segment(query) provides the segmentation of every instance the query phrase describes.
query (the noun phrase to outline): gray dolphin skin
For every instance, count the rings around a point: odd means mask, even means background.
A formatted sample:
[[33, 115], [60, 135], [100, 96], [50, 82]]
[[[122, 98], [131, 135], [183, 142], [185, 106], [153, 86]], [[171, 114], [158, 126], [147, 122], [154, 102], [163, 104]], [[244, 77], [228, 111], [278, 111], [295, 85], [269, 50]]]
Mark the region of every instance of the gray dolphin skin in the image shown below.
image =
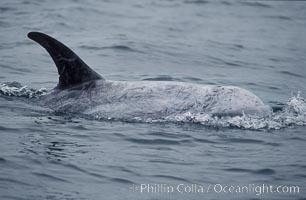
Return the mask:
[[28, 37], [38, 43], [47, 50], [54, 62], [58, 70], [59, 77], [59, 81], [57, 86], [47, 94], [41, 97], [42, 104], [56, 111], [71, 113], [77, 113], [109, 119], [120, 119], [124, 120], [135, 119], [159, 119], [174, 115], [187, 113], [198, 114], [208, 114], [220, 116], [232, 115], [251, 114], [261, 115], [269, 109], [257, 96], [246, 90], [235, 86], [223, 86], [194, 84], [181, 82], [151, 81], [115, 81], [105, 80], [103, 77], [93, 70], [71, 50], [63, 44], [55, 39], [45, 34], [37, 32], [29, 32]]

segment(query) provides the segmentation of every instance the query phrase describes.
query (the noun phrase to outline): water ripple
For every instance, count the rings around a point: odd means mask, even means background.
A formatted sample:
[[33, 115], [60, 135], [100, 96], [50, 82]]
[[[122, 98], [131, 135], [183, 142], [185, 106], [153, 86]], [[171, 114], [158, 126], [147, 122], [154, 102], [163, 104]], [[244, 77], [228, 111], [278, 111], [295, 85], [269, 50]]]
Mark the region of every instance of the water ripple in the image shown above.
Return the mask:
[[300, 78], [304, 78], [305, 77], [301, 74], [297, 74], [293, 72], [289, 71], [280, 71], [281, 74], [283, 74], [291, 76]]
[[222, 139], [226, 141], [227, 142], [236, 143], [240, 143], [255, 144], [262, 144], [265, 142], [262, 140], [253, 139], [237, 138], [232, 138], [228, 139]]
[[33, 186], [31, 183], [27, 182], [20, 181], [15, 179], [10, 178], [6, 178], [0, 177], [0, 182], [3, 182], [15, 184], [26, 186]]
[[72, 169], [86, 174], [92, 176], [96, 178], [104, 179], [108, 179], [108, 177], [97, 173], [91, 172], [87, 170], [83, 169], [80, 167], [76, 165], [72, 164], [60, 164], [70, 169]]
[[278, 20], [284, 20], [289, 21], [293, 19], [287, 16], [280, 15], [276, 15], [274, 16], [267, 16], [267, 18]]
[[168, 179], [177, 181], [190, 182], [188, 180], [180, 177], [168, 175], [152, 175], [152, 177], [159, 178]]
[[273, 6], [263, 3], [257, 2], [245, 1], [241, 1], [243, 2], [239, 2], [243, 5], [249, 6], [251, 7], [266, 8], [270, 8]]
[[10, 11], [14, 11], [18, 9], [15, 8], [6, 6], [0, 6], [0, 12], [3, 13]]
[[69, 183], [70, 182], [66, 180], [55, 176], [49, 174], [36, 172], [33, 172], [31, 173], [39, 178], [44, 179], [48, 179], [48, 181], [57, 181]]
[[196, 142], [202, 143], [215, 144], [216, 144], [220, 143], [212, 140], [204, 139], [197, 138], [193, 140]]
[[255, 170], [250, 169], [236, 168], [229, 168], [225, 169], [226, 171], [235, 172], [244, 172], [256, 174], [265, 175], [271, 175], [276, 173], [273, 169], [267, 168]]
[[177, 141], [173, 140], [157, 139], [141, 139], [129, 138], [125, 140], [127, 140], [127, 141], [140, 144], [155, 145], [179, 145], [183, 142], [186, 142], [186, 140]]
[[108, 49], [121, 51], [134, 52], [143, 53], [143, 52], [134, 48], [124, 45], [115, 45], [103, 47], [93, 46], [86, 45], [82, 45], [79, 47], [84, 49], [91, 50], [106, 50]]
[[154, 163], [171, 164], [172, 165], [195, 165], [194, 163], [182, 162], [176, 161], [172, 161], [168, 159], [167, 160], [163, 159], [156, 159], [152, 160], [149, 160], [149, 162]]
[[134, 182], [127, 179], [119, 178], [112, 178], [109, 180], [116, 182], [126, 184], [136, 184]]
[[[0, 68], [7, 69], [17, 72], [31, 72], [31, 70], [24, 68], [13, 67], [8, 65], [2, 64], [0, 64]], [[18, 45], [20, 44], [15, 44]], [[1, 21], [0, 23], [1, 25]]]
[[189, 4], [206, 4], [211, 3], [209, 1], [205, 0], [185, 0], [184, 3]]

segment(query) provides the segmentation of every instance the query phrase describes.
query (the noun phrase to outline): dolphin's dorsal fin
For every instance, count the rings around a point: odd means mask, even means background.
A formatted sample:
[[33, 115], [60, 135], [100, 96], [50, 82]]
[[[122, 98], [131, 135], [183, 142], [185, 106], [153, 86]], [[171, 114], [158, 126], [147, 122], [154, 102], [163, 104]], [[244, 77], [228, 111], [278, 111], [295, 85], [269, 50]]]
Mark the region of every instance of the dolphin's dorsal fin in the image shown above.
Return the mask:
[[75, 86], [88, 81], [100, 79], [104, 79], [100, 75], [93, 70], [83, 61], [71, 50], [63, 44], [55, 39], [45, 34], [38, 32], [28, 32], [28, 37], [33, 40], [40, 44], [40, 45], [46, 49], [52, 58], [58, 70], [59, 78], [59, 82], [56, 89], [64, 89]]

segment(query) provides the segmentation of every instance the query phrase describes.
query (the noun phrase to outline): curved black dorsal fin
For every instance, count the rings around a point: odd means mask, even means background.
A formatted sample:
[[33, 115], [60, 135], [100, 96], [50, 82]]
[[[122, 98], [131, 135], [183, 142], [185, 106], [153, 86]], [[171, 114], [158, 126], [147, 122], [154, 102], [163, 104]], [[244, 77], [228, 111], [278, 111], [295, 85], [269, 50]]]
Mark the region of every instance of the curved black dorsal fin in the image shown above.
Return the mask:
[[63, 44], [55, 39], [45, 34], [38, 32], [28, 32], [28, 37], [33, 40], [40, 44], [40, 45], [46, 49], [52, 58], [58, 70], [59, 78], [59, 82], [57, 86], [58, 89], [65, 89], [91, 80], [104, 79], [100, 75], [93, 70], [83, 61], [71, 50]]

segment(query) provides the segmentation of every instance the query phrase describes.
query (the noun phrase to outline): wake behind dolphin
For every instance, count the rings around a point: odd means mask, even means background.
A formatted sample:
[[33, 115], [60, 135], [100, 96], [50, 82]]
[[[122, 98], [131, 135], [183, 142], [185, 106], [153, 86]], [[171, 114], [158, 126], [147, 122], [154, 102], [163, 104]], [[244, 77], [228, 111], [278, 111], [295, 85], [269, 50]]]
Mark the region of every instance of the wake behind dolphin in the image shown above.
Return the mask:
[[221, 116], [231, 115], [232, 116], [246, 114], [257, 115], [261, 115], [265, 114], [269, 107], [265, 105], [260, 98], [248, 91], [239, 87], [229, 86], [204, 85], [178, 82], [154, 81], [140, 81], [130, 82], [105, 80], [103, 77], [93, 70], [71, 50], [63, 44], [55, 39], [45, 34], [37, 32], [29, 32], [28, 37], [38, 43], [47, 50], [54, 62], [58, 70], [59, 78], [58, 85], [51, 91], [47, 94], [41, 97], [42, 104], [49, 107], [55, 111], [71, 113], [78, 113], [93, 116], [99, 116], [100, 118], [129, 120], [127, 119], [158, 119], [165, 118], [179, 114], [189, 113], [196, 114], [205, 114]]

